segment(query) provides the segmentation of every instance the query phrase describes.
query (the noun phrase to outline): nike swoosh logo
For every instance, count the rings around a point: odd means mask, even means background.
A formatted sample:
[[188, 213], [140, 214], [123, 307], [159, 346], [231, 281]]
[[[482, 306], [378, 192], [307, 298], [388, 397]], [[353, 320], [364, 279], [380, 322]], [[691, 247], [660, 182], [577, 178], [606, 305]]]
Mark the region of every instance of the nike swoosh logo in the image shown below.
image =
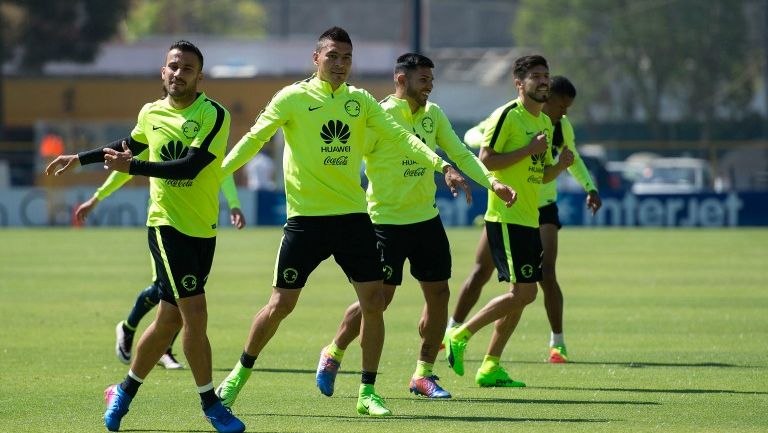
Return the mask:
[[535, 134], [535, 132], [531, 132], [527, 131], [526, 132], [527, 135], [531, 135]]
[[154, 126], [152, 127], [154, 132], [155, 129], [156, 130], [163, 128], [163, 126]]
[[310, 111], [314, 111], [320, 108], [322, 108], [322, 106], [314, 107], [310, 107], [312, 106], [308, 107], [309, 112]]

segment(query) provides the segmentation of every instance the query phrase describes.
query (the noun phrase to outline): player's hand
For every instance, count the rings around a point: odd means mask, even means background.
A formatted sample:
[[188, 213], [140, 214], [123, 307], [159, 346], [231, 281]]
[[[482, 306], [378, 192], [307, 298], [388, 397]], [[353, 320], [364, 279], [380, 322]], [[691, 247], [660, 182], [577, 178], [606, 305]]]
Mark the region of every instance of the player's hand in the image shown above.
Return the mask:
[[88, 200], [77, 207], [74, 214], [77, 222], [84, 225], [86, 219], [89, 214], [99, 203], [99, 199], [94, 196]]
[[[52, 173], [56, 176], [60, 175], [74, 167], [79, 165], [79, 159], [77, 155], [60, 155], [53, 160], [46, 168], [45, 173], [47, 175], [51, 175]], [[62, 168], [56, 168], [60, 166]]]
[[505, 202], [506, 207], [511, 207], [517, 199], [517, 194], [515, 190], [508, 186], [498, 181], [494, 181], [492, 187], [494, 192], [499, 198]]
[[449, 187], [452, 194], [454, 198], [458, 197], [458, 193], [457, 186], [462, 188], [466, 195], [467, 204], [471, 204], [472, 199], [470, 187], [462, 175], [452, 167], [449, 165], [444, 169], [445, 179], [445, 184]]
[[558, 163], [562, 165], [560, 166], [564, 169], [571, 166], [574, 161], [574, 154], [569, 148], [565, 147], [561, 153], [559, 157]]
[[243, 212], [238, 208], [230, 208], [230, 215], [231, 223], [237, 230], [241, 229], [246, 226], [246, 222]]
[[110, 148], [104, 148], [104, 168], [108, 170], [110, 169], [121, 172], [129, 173], [131, 160], [133, 155], [131, 151], [127, 145], [126, 141], [122, 141], [123, 153]]
[[540, 154], [546, 151], [548, 146], [546, 134], [541, 132], [535, 136], [530, 142], [528, 146], [528, 150], [530, 155], [536, 154]]
[[600, 208], [601, 208], [602, 204], [598, 191], [592, 190], [588, 192], [586, 199], [586, 204], [587, 208], [591, 210], [593, 217]]

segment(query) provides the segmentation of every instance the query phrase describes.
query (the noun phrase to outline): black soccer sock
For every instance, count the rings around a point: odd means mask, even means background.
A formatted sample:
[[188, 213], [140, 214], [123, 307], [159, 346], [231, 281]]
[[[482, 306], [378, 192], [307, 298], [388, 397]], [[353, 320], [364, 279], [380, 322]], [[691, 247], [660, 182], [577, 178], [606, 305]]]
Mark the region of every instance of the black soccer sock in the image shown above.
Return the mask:
[[199, 394], [200, 396], [202, 409], [205, 411], [206, 410], [220, 400], [216, 395], [213, 388], [206, 391]]
[[374, 385], [376, 380], [377, 372], [374, 372], [362, 371], [361, 383], [364, 384]]
[[249, 355], [244, 351], [243, 352], [240, 359], [240, 361], [241, 365], [246, 368], [252, 369], [257, 358], [257, 356], [253, 356]]
[[142, 383], [133, 378], [129, 374], [125, 377], [124, 381], [120, 385], [121, 389], [132, 398], [136, 395], [139, 388]]
[[129, 314], [126, 322], [128, 326], [133, 327], [132, 334], [143, 317], [160, 302], [160, 290], [157, 284], [154, 283], [145, 289], [138, 295], [133, 308]]

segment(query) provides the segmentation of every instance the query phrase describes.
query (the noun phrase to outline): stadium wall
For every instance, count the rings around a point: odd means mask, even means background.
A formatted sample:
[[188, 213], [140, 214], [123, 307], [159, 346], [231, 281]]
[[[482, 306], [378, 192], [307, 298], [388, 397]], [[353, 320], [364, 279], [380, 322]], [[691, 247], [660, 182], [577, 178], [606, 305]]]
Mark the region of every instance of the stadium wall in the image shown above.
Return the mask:
[[[568, 226], [710, 227], [768, 226], [768, 192], [742, 192], [723, 194], [666, 195], [640, 196], [629, 193], [603, 196], [603, 207], [594, 218], [584, 206], [584, 194], [572, 193], [561, 193], [558, 200], [561, 221]], [[13, 188], [4, 190], [0, 196], [0, 227], [46, 227], [75, 225], [72, 218], [74, 209], [92, 195], [93, 187], [69, 187], [65, 188]], [[145, 223], [148, 194], [147, 188], [123, 188], [99, 204], [88, 218], [87, 226], [141, 226]], [[285, 198], [282, 192], [239, 190], [243, 210], [249, 225], [282, 225], [285, 221]], [[467, 226], [481, 221], [487, 202], [487, 195], [476, 187], [472, 205], [467, 205], [463, 195], [454, 200], [447, 191], [438, 190], [437, 203], [445, 226]], [[227, 206], [222, 197], [219, 224], [220, 228], [229, 227]]]

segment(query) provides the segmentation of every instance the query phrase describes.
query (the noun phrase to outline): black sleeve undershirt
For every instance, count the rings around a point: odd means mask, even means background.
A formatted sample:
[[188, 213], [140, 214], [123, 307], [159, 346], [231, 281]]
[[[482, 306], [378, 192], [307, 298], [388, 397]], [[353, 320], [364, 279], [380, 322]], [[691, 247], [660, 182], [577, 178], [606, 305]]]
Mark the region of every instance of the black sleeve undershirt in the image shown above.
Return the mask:
[[119, 139], [108, 144], [91, 150], [81, 152], [77, 154], [80, 164], [85, 165], [104, 162], [104, 155], [103, 148], [110, 148], [120, 152], [123, 151], [122, 143], [124, 140], [133, 154], [134, 155], [138, 155], [148, 148], [148, 145], [135, 140], [131, 137], [128, 137]]
[[200, 172], [204, 168], [216, 159], [216, 156], [209, 152], [195, 147], [190, 147], [186, 156], [182, 158], [174, 160], [161, 162], [152, 162], [136, 159], [132, 159], [130, 165], [129, 174], [146, 176], [169, 179], [194, 179]]

